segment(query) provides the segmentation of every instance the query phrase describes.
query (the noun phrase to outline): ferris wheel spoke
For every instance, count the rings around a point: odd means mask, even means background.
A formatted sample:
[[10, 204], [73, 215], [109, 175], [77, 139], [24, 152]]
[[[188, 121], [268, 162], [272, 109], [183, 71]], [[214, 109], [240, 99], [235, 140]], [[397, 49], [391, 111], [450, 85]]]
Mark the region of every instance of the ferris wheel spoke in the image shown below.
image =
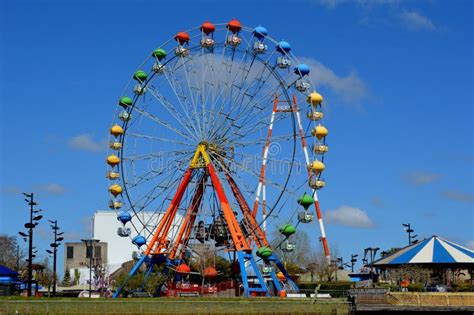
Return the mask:
[[[173, 192], [173, 188], [177, 186], [181, 178], [176, 176], [178, 172], [174, 172], [168, 175], [169, 180], [165, 178], [162, 182], [155, 185], [144, 194], [140, 197], [136, 199], [135, 205], [139, 208], [133, 211], [139, 212], [143, 210], [152, 202], [167, 192], [169, 196]], [[154, 195], [155, 191], [159, 189], [158, 194]], [[142, 204], [140, 207], [140, 202]]]
[[[243, 125], [247, 125], [249, 120], [253, 118], [251, 111], [262, 111], [267, 106], [257, 106], [258, 102], [252, 103], [251, 102], [256, 95], [257, 94], [247, 95], [250, 99], [244, 104], [243, 98], [238, 108], [242, 111], [236, 119], [234, 124]], [[263, 97], [268, 98], [268, 102], [268, 103], [272, 103], [273, 100], [270, 100], [269, 98], [276, 93], [280, 87], [277, 84], [275, 91], [271, 91]], [[224, 137], [229, 131], [231, 127], [229, 124], [223, 133]], [[265, 81], [269, 79], [267, 77]], [[256, 93], [260, 92], [258, 90]]]
[[147, 87], [154, 98], [159, 101], [166, 110], [174, 117], [177, 122], [179, 122], [182, 127], [185, 128], [194, 139], [197, 139], [197, 131], [193, 126], [192, 124], [186, 123], [186, 121], [176, 109], [172, 104], [171, 102], [170, 102], [153, 87], [153, 85], [148, 85]]
[[[255, 57], [254, 55], [248, 67], [245, 61], [249, 55], [245, 52], [244, 52], [238, 65], [234, 67], [234, 63], [232, 63], [227, 73], [225, 87], [224, 89], [221, 89], [221, 93], [219, 94], [219, 98], [223, 98], [219, 111], [219, 113], [224, 111], [224, 107], [226, 104], [230, 108], [230, 112], [226, 114], [230, 117], [233, 110], [232, 103], [232, 91], [236, 88], [240, 88], [236, 85], [235, 81], [239, 75], [240, 72], [244, 73], [245, 71], [249, 72], [253, 64]], [[235, 70], [235, 74], [231, 82], [233, 67]], [[219, 126], [222, 124], [218, 121], [214, 122]], [[235, 48], [232, 53], [234, 57], [235, 52]], [[226, 62], [226, 68], [228, 63]], [[224, 100], [230, 100], [227, 102]], [[231, 61], [233, 61], [233, 57]]]
[[169, 123], [161, 119], [150, 113], [149, 113], [144, 109], [143, 109], [136, 106], [135, 105], [134, 110], [143, 116], [146, 117], [162, 126], [176, 134], [180, 135], [187, 140], [191, 136], [188, 134], [186, 134], [182, 131], [176, 128]]
[[[188, 94], [191, 100], [191, 105], [194, 110], [192, 116], [193, 117], [198, 129], [199, 129], [201, 138], [202, 138], [203, 132], [200, 121], [199, 116], [197, 101], [194, 95], [199, 89], [195, 86], [192, 86], [191, 79], [191, 74], [195, 71], [193, 63], [193, 58], [190, 56], [181, 58], [180, 58], [185, 78], [186, 85], [188, 89]], [[187, 66], [188, 63], [190, 63], [189, 70]], [[186, 62], [183, 60], [186, 58]], [[180, 89], [184, 92], [182, 88]]]
[[182, 145], [191, 147], [195, 147], [192, 144], [167, 138], [160, 137], [148, 135], [143, 134], [134, 132], [127, 132], [127, 136], [137, 137], [138, 138], [142, 138], [150, 140], [155, 140], [157, 141], [170, 143]]
[[[244, 115], [242, 119], [235, 122], [240, 126], [245, 126], [239, 132], [239, 134], [236, 134], [237, 138], [241, 138], [245, 135], [249, 133], [249, 132], [254, 133], [268, 127], [270, 123], [270, 114], [266, 113], [269, 115], [261, 117], [258, 122], [258, 127], [253, 126], [256, 123], [250, 124], [251, 118], [255, 119], [254, 116], [248, 115]], [[275, 119], [275, 123], [286, 118], [282, 115], [279, 115], [279, 117]], [[227, 135], [230, 130], [228, 126], [223, 135]], [[254, 112], [260, 114], [260, 116], [264, 114], [260, 110]], [[271, 103], [274, 101], [269, 99], [267, 103]]]
[[[243, 171], [257, 179], [258, 179], [259, 175], [259, 173], [255, 170], [253, 170], [249, 168], [244, 164], [238, 162], [233, 159], [230, 159], [225, 156], [221, 155], [219, 155], [223, 158], [236, 165], [239, 168], [235, 171]], [[266, 179], [266, 184], [269, 184], [275, 188], [279, 189], [280, 191], [288, 193], [292, 193], [283, 186], [283, 185], [279, 184], [275, 181]]]
[[[263, 156], [259, 155], [255, 155], [247, 154], [239, 152], [234, 152], [233, 154], [237, 156], [240, 156], [244, 158], [249, 158], [253, 159], [258, 162], [262, 162], [264, 160]], [[290, 161], [282, 159], [272, 158], [270, 154], [269, 156], [266, 158], [268, 166], [271, 162], [280, 163], [286, 165], [287, 165], [291, 162]], [[298, 164], [298, 163], [294, 161], [293, 164]], [[259, 167], [261, 166], [259, 165], [258, 165]]]
[[[246, 183], [247, 181], [242, 178], [241, 177], [238, 173], [234, 174], [231, 174], [227, 168], [227, 166], [219, 159], [214, 160], [216, 161], [228, 176], [231, 176], [239, 188], [239, 191], [245, 196], [244, 200], [245, 199], [247, 203], [252, 200], [252, 194], [254, 193], [255, 189], [256, 188], [252, 188]], [[240, 207], [238, 204], [237, 200], [233, 201]], [[255, 183], [257, 183], [257, 179], [255, 179]], [[234, 195], [233, 191], [231, 195]]]
[[124, 162], [125, 161], [132, 161], [147, 160], [159, 158], [163, 158], [167, 156], [175, 156], [184, 155], [188, 156], [194, 152], [192, 150], [182, 151], [174, 150], [176, 151], [171, 151], [165, 152], [167, 151], [161, 151], [157, 153], [149, 153], [138, 155], [133, 155], [125, 157], [123, 157]]
[[[164, 69], [164, 74], [166, 79], [182, 109], [182, 111], [186, 117], [188, 121], [192, 121], [193, 119], [189, 114], [192, 104], [189, 104], [188, 98], [181, 85], [175, 75], [176, 70], [176, 66], [180, 58], [179, 57], [175, 64], [175, 68], [172, 71], [168, 69]], [[195, 128], [194, 124], [190, 123], [188, 124], [195, 132], [196, 139], [200, 139], [200, 134], [199, 130]]]
[[[245, 96], [250, 97], [252, 98], [251, 94], [247, 91], [253, 86], [254, 82], [261, 82], [263, 78], [265, 71], [269, 69], [268, 68], [266, 64], [262, 64], [262, 69], [258, 75], [259, 76], [256, 75], [246, 87], [244, 90], [244, 83], [247, 82], [248, 76], [250, 73], [251, 68], [254, 63], [256, 59], [256, 55], [254, 53], [253, 58], [251, 64], [240, 85], [239, 93], [235, 97], [231, 99], [231, 107], [234, 108], [238, 107], [237, 113], [239, 111], [243, 104], [243, 100]], [[269, 76], [264, 80], [262, 81], [264, 81], [268, 80]], [[239, 104], [239, 106], [235, 106], [235, 104]]]
[[[235, 133], [227, 138], [227, 142], [232, 143], [243, 145], [247, 145], [260, 143], [264, 143], [268, 140], [260, 137], [253, 141], [247, 140], [242, 142], [238, 140], [244, 140], [248, 138], [252, 135], [258, 135], [262, 131], [269, 128], [270, 122], [266, 121], [270, 119], [268, 117], [264, 117], [256, 123], [241, 129], [238, 133]], [[286, 117], [281, 115], [276, 117], [274, 121], [274, 125], [277, 125], [277, 123], [286, 120]], [[296, 136], [293, 134], [289, 134], [287, 135], [277, 136], [281, 138], [272, 137], [273, 140], [278, 139], [291, 139], [290, 136], [292, 137]]]

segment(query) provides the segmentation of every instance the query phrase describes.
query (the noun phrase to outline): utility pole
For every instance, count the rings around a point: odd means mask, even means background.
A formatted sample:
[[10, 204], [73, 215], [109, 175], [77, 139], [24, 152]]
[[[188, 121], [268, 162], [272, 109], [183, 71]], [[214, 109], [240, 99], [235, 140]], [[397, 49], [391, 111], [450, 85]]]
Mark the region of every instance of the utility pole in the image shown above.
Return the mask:
[[54, 242], [49, 245], [53, 248], [53, 251], [49, 250], [45, 250], [50, 254], [53, 254], [53, 287], [52, 296], [56, 296], [56, 284], [57, 274], [56, 272], [57, 268], [57, 253], [58, 247], [62, 244], [58, 242], [60, 242], [65, 239], [64, 238], [60, 236], [64, 234], [64, 232], [57, 233], [60, 228], [57, 225], [57, 220], [48, 220], [51, 224], [52, 222], [51, 228], [53, 229], [54, 235]]
[[42, 211], [43, 210], [34, 210], [34, 208], [38, 203], [34, 201], [34, 193], [22, 193], [26, 198], [24, 199], [30, 207], [30, 213], [29, 222], [25, 223], [24, 227], [28, 229], [28, 234], [23, 232], [19, 232], [20, 235], [24, 237], [28, 237], [28, 264], [27, 295], [32, 297], [32, 281], [33, 283], [32, 276], [33, 278], [32, 271], [32, 262], [35, 255], [33, 255], [33, 229], [36, 227], [43, 216], [41, 215], [33, 215]]

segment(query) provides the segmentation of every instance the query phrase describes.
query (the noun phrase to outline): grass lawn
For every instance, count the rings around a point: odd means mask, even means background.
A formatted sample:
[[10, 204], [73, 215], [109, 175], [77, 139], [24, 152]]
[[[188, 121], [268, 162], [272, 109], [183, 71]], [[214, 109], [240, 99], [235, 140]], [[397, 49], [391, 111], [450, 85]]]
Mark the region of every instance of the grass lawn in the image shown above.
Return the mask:
[[311, 299], [297, 300], [270, 298], [255, 298], [251, 299], [231, 298], [166, 298], [156, 299], [152, 298], [142, 299], [97, 299], [61, 298], [15, 298], [0, 298], [0, 314], [120, 314], [190, 314], [194, 315], [209, 314], [334, 314], [348, 314], [349, 306], [345, 301], [336, 299], [324, 301], [319, 301], [315, 304], [311, 304]]

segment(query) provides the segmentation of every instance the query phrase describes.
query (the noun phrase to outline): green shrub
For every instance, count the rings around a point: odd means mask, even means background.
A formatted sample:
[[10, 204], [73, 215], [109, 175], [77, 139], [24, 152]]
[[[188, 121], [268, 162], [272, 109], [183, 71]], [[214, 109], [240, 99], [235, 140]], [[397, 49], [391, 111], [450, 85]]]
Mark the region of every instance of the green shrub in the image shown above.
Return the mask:
[[425, 287], [424, 284], [420, 283], [410, 283], [408, 286], [408, 291], [411, 292], [423, 292], [425, 291]]
[[399, 289], [398, 285], [394, 284], [386, 283], [377, 283], [376, 286], [380, 288], [384, 288], [388, 289], [392, 292], [396, 292], [400, 290]]
[[321, 285], [320, 289], [321, 291], [328, 290], [350, 290], [353, 284], [352, 282], [345, 281], [341, 281], [339, 282], [323, 282], [307, 283], [303, 283], [298, 285], [301, 290], [310, 290], [314, 291], [315, 287], [320, 284]]
[[456, 283], [452, 285], [453, 291], [458, 292], [470, 292], [474, 291], [474, 286], [468, 283]]

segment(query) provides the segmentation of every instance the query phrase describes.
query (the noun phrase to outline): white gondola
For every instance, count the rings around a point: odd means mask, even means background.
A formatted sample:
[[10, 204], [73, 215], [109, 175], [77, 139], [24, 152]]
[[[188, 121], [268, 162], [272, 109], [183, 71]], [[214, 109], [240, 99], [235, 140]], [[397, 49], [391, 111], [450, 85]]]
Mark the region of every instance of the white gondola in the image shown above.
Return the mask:
[[201, 46], [205, 48], [209, 48], [208, 49], [213, 47], [215, 43], [215, 42], [212, 38], [206, 37], [201, 40]]
[[255, 54], [259, 54], [263, 53], [267, 50], [268, 46], [261, 42], [255, 42], [253, 48], [253, 50]]
[[311, 85], [307, 82], [301, 79], [298, 79], [295, 84], [296, 89], [301, 92], [304, 92], [308, 90], [310, 86]]
[[322, 112], [318, 111], [308, 111], [307, 115], [308, 119], [313, 120], [311, 121], [316, 121], [321, 120], [324, 116]]
[[117, 232], [117, 234], [121, 237], [126, 237], [130, 236], [131, 233], [131, 229], [129, 228], [122, 227], [118, 227]]
[[152, 71], [158, 74], [162, 74], [164, 71], [165, 70], [165, 66], [160, 64], [159, 62], [155, 62], [152, 67]]
[[282, 69], [287, 68], [291, 66], [291, 60], [283, 56], [281, 56], [277, 58], [277, 66]]
[[318, 189], [317, 190], [324, 188], [326, 184], [324, 180], [312, 179], [310, 179], [309, 182], [309, 186], [314, 189]]
[[113, 141], [109, 143], [109, 147], [114, 150], [120, 150], [122, 147], [122, 143], [117, 141]]
[[120, 209], [122, 207], [122, 203], [120, 201], [116, 201], [110, 200], [109, 203], [109, 208], [112, 209]]
[[263, 266], [262, 270], [264, 274], [268, 274], [272, 272], [273, 272], [273, 268], [270, 266]]
[[314, 220], [314, 215], [309, 212], [305, 211], [298, 213], [298, 218], [299, 222], [304, 223], [308, 223]]
[[313, 149], [314, 153], [319, 154], [324, 154], [328, 152], [328, 146], [326, 145], [319, 144], [315, 146], [314, 147]]
[[281, 251], [287, 252], [291, 252], [295, 250], [296, 246], [296, 244], [292, 243], [291, 243], [287, 241], [281, 249], [283, 250]]
[[177, 46], [175, 50], [175, 54], [180, 57], [185, 57], [189, 55], [189, 49], [186, 48], [182, 46]]
[[130, 120], [131, 119], [131, 115], [126, 111], [121, 111], [119, 114], [119, 119], [125, 122], [126, 121]]
[[231, 46], [235, 48], [236, 47], [241, 44], [242, 39], [236, 35], [235, 34], [227, 37], [226, 44]]
[[146, 93], [146, 87], [142, 86], [139, 84], [138, 84], [134, 86], [133, 92], [137, 95], [144, 95], [142, 94]]

